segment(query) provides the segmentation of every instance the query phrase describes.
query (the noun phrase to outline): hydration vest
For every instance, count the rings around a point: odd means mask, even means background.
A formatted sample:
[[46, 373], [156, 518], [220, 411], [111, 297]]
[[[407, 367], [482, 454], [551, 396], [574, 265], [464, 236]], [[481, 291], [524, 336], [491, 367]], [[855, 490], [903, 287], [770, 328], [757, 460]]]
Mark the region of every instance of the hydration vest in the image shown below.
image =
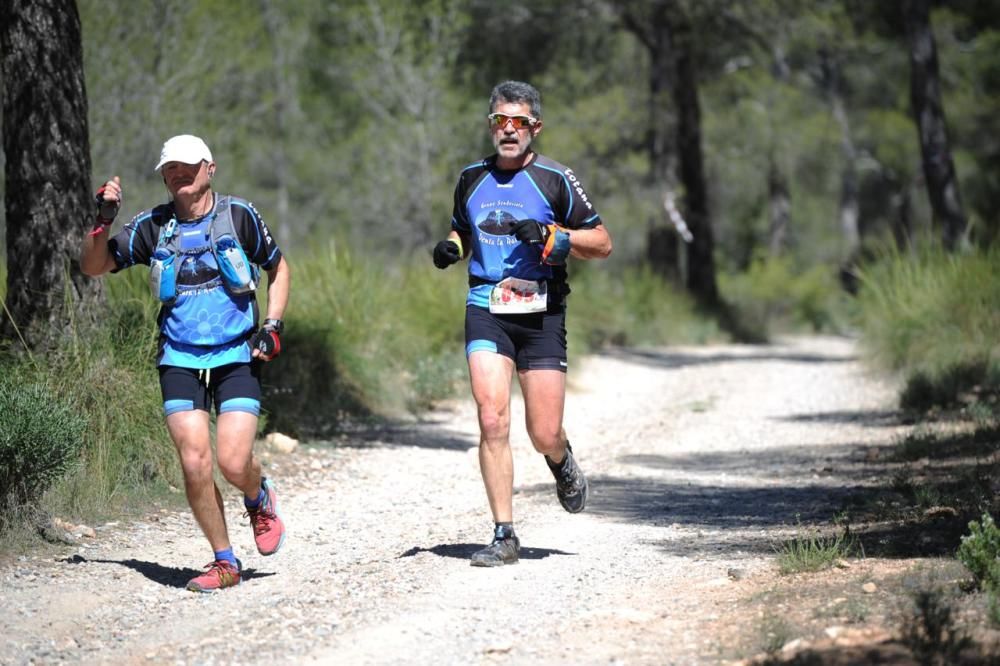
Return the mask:
[[[180, 225], [174, 215], [162, 228], [150, 265], [150, 286], [153, 296], [162, 302], [169, 304], [175, 300], [179, 290], [184, 290], [183, 286], [177, 284], [178, 257], [184, 255], [201, 255], [207, 250], [211, 251], [215, 259], [219, 274], [218, 279], [230, 295], [240, 295], [255, 292], [259, 279], [259, 268], [248, 260], [236, 232], [231, 213], [231, 201], [243, 201], [228, 195], [217, 196], [215, 208], [209, 223], [208, 244], [180, 250]], [[218, 284], [214, 281], [198, 288], [212, 287]]]

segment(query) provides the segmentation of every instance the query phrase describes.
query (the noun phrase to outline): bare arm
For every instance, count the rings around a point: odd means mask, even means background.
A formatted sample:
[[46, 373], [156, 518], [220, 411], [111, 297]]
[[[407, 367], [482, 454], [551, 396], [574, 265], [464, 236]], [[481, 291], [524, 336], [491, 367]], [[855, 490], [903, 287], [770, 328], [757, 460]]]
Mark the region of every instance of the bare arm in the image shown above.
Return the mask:
[[600, 259], [607, 258], [612, 250], [612, 239], [602, 223], [588, 229], [566, 230], [570, 237], [571, 248], [570, 252], [571, 256], [582, 259]]
[[277, 265], [267, 271], [268, 277], [266, 319], [282, 319], [289, 299], [291, 275], [289, 265], [283, 256]]
[[105, 227], [101, 232], [95, 235], [88, 234], [84, 237], [80, 261], [81, 270], [84, 274], [94, 277], [100, 276], [115, 268], [115, 262], [108, 248], [108, 227]]

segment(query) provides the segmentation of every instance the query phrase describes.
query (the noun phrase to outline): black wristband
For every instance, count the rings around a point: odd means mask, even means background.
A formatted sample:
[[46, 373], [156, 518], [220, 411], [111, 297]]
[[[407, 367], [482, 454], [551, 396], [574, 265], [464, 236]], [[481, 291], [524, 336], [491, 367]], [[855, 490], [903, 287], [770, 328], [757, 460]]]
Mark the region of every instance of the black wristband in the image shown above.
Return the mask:
[[284, 325], [283, 320], [279, 319], [271, 319], [269, 318], [264, 320], [263, 327], [274, 331], [279, 335], [283, 334], [283, 329]]

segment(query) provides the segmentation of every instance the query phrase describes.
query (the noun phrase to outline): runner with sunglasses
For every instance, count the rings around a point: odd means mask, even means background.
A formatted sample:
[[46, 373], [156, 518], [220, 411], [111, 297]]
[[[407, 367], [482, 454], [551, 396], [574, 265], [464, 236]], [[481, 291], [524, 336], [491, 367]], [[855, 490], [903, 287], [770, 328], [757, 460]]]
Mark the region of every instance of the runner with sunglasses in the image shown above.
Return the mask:
[[471, 555], [472, 566], [496, 566], [518, 562], [520, 543], [512, 525], [513, 461], [509, 442], [511, 381], [515, 368], [524, 400], [527, 432], [535, 449], [542, 454], [555, 479], [558, 501], [570, 514], [584, 510], [589, 485], [573, 455], [563, 427], [567, 363], [565, 320], [567, 285], [566, 258], [587, 259], [608, 257], [612, 249], [612, 240], [573, 170], [533, 151], [531, 145], [543, 128], [540, 93], [528, 83], [507, 80], [492, 89], [487, 122], [496, 153], [463, 169], [456, 187], [450, 234], [433, 248], [434, 264], [442, 270], [468, 256], [469, 280], [465, 322], [466, 350], [473, 396], [477, 405], [480, 430], [479, 463], [495, 527], [492, 543]]

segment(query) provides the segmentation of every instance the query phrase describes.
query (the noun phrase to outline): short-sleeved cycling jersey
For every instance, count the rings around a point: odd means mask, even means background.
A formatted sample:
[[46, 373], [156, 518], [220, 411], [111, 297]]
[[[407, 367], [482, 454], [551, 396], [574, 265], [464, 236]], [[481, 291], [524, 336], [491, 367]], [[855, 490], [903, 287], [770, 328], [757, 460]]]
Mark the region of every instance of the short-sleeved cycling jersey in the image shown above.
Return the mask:
[[467, 304], [488, 308], [489, 293], [494, 284], [508, 277], [539, 281], [566, 282], [565, 266], [550, 266], [541, 262], [541, 248], [523, 243], [509, 233], [517, 220], [530, 219], [571, 229], [592, 228], [601, 223], [601, 219], [572, 169], [536, 153], [534, 159], [527, 165], [511, 172], [497, 168], [495, 155], [468, 166], [462, 172], [455, 190], [452, 229], [471, 238], [471, 251], [469, 263], [470, 287]]
[[[215, 210], [214, 204], [211, 212], [200, 218], [189, 221], [179, 221], [179, 248], [177, 274], [178, 294], [172, 303], [163, 305], [158, 319], [161, 333], [158, 364], [190, 368], [213, 368], [228, 364], [250, 362], [251, 351], [247, 342], [256, 325], [258, 314], [255, 294], [231, 295], [223, 286], [209, 240], [210, 226]], [[149, 265], [157, 245], [161, 228], [175, 217], [174, 204], [168, 203], [140, 212], [108, 242], [115, 265], [114, 272], [139, 264]], [[230, 208], [234, 228], [249, 260], [266, 270], [276, 267], [282, 256], [270, 232], [251, 202], [232, 197]]]

